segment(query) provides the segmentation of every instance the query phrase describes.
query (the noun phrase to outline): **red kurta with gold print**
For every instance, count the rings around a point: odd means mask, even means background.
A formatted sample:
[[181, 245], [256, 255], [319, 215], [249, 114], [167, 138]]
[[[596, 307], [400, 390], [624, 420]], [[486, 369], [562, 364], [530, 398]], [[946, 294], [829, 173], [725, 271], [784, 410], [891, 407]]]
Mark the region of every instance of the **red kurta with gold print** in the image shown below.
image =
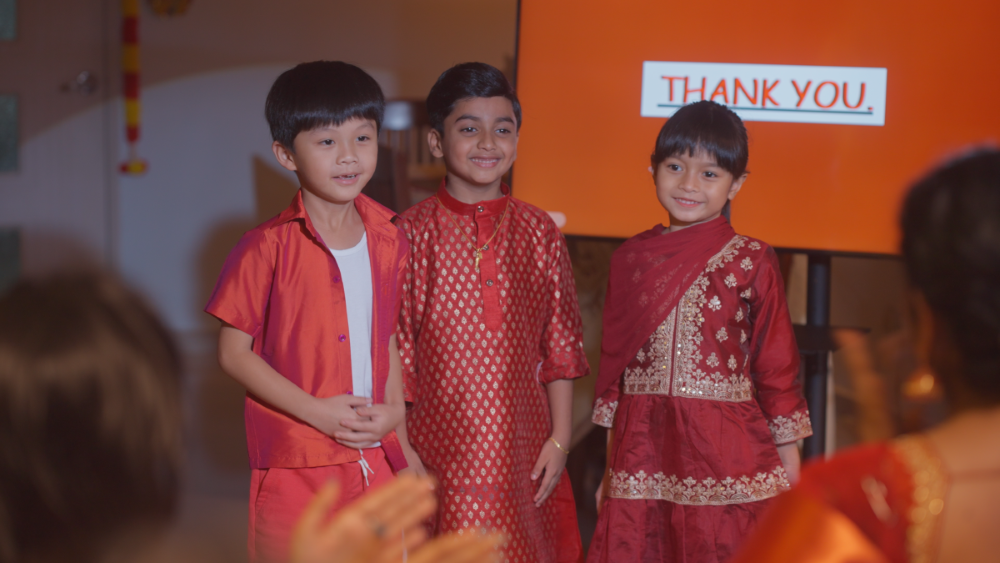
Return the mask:
[[[399, 338], [407, 400], [414, 403], [407, 416], [409, 440], [427, 468], [440, 481], [436, 532], [470, 529], [497, 530], [507, 535], [503, 551], [505, 561], [528, 562], [578, 561], [581, 551], [572, 491], [565, 471], [552, 496], [538, 509], [531, 500], [538, 488], [529, 475], [552, 429], [545, 384], [555, 380], [584, 376], [588, 369], [582, 346], [582, 327], [570, 263], [564, 239], [547, 213], [508, 196], [470, 206], [452, 198], [442, 186], [437, 195], [405, 211], [401, 225], [411, 241], [410, 267], [404, 286]], [[477, 262], [476, 253], [462, 232], [479, 248], [486, 246]]]
[[[776, 447], [811, 435], [808, 413], [797, 383], [798, 355], [775, 253], [765, 243], [730, 232], [727, 242], [697, 268], [679, 298], [626, 367], [622, 376], [595, 401], [594, 422], [614, 429], [609, 486], [587, 561], [654, 561], [719, 562], [731, 558], [769, 500], [789, 488]], [[627, 277], [637, 279], [662, 263], [653, 252], [620, 262], [629, 264]], [[660, 241], [662, 227], [647, 239], [652, 245]], [[664, 278], [675, 274], [668, 266]]]

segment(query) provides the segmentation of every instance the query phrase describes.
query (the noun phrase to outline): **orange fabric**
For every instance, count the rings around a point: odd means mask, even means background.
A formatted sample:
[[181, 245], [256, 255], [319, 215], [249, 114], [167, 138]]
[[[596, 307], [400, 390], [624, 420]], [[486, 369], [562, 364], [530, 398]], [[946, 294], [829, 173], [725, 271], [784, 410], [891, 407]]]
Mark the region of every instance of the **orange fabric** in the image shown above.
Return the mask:
[[[316, 397], [338, 396], [352, 390], [350, 343], [343, 285], [337, 263], [313, 225], [298, 193], [287, 210], [245, 234], [228, 258], [205, 311], [255, 338], [252, 349], [280, 374]], [[372, 352], [375, 402], [383, 402], [389, 366], [388, 346], [399, 316], [401, 286], [409, 248], [405, 236], [392, 222], [394, 213], [361, 194], [354, 201], [366, 229], [373, 281]], [[358, 451], [342, 446], [317, 430], [273, 408], [248, 393], [244, 406], [250, 464], [253, 469], [313, 467], [359, 460]], [[392, 466], [398, 471], [406, 466], [397, 437], [393, 431], [382, 439], [382, 445]]]
[[360, 463], [349, 463], [321, 467], [253, 469], [251, 476], [248, 546], [250, 561], [281, 562], [287, 559], [291, 534], [301, 514], [319, 489], [327, 482], [334, 480], [340, 483], [340, 496], [331, 513], [336, 513], [368, 491], [392, 480], [393, 474], [381, 448], [364, 449], [364, 457], [374, 472], [369, 474], [366, 484]]
[[778, 498], [762, 523], [758, 533], [753, 535], [732, 563], [890, 563], [880, 551], [850, 519], [842, 513], [825, 505], [803, 492], [793, 491]]
[[[905, 563], [909, 561], [907, 542], [913, 494], [913, 480], [907, 467], [888, 443], [877, 443], [849, 449], [826, 461], [806, 465], [800, 483], [790, 492], [779, 497], [747, 544], [738, 562], [775, 561], [843, 561]], [[872, 559], [863, 548], [862, 544], [871, 545], [880, 555], [881, 559]], [[850, 524], [853, 531], [848, 531], [842, 520]]]

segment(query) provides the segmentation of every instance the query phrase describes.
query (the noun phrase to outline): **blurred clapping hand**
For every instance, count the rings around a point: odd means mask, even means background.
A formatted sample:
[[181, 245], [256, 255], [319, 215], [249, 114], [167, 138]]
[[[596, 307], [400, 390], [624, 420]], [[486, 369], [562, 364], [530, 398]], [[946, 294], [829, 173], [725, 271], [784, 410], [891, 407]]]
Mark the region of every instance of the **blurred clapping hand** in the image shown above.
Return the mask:
[[365, 495], [330, 518], [327, 518], [339, 497], [339, 489], [336, 483], [327, 484], [316, 496], [304, 512], [292, 536], [290, 563], [385, 563], [405, 561], [409, 563], [479, 563], [496, 561], [496, 547], [502, 540], [502, 536], [471, 533], [445, 535], [426, 542], [427, 532], [422, 522], [435, 512], [437, 504], [433, 492], [433, 480], [405, 473], [393, 481]]

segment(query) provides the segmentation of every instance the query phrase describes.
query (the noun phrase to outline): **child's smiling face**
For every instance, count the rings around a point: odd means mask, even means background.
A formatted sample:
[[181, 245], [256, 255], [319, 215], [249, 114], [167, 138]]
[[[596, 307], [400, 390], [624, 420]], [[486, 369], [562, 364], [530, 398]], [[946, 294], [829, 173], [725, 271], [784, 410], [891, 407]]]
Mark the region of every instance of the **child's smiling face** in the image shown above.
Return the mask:
[[378, 151], [376, 126], [373, 120], [354, 117], [339, 125], [326, 125], [300, 132], [294, 139], [294, 151], [289, 150], [276, 141], [273, 148], [278, 161], [286, 168], [296, 173], [303, 189], [330, 203], [343, 204], [353, 200], [372, 177], [376, 167]]
[[706, 151], [699, 149], [693, 154], [682, 153], [673, 155], [664, 160], [652, 171], [658, 199], [670, 216], [670, 230], [674, 231], [693, 225], [706, 222], [719, 217], [725, 204], [736, 196], [746, 178], [746, 174], [736, 179], [732, 174], [717, 164], [716, 159]]
[[450, 177], [473, 187], [482, 188], [498, 185], [503, 175], [509, 170], [515, 159], [518, 138], [516, 117], [510, 100], [501, 96], [487, 98], [477, 97], [460, 100], [443, 123], [443, 135], [431, 130], [429, 138], [430, 149], [433, 155], [444, 159]]

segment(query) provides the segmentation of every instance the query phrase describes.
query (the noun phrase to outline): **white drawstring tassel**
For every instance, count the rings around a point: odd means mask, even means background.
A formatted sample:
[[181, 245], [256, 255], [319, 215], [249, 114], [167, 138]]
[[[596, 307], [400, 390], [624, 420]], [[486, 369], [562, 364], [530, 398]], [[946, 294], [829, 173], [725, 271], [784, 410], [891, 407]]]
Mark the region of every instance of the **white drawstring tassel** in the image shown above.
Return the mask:
[[363, 455], [363, 451], [359, 448], [359, 453], [361, 453], [361, 457], [358, 463], [361, 467], [366, 487], [370, 487], [368, 476], [370, 474], [374, 475], [374, 472], [368, 463], [365, 459]]

